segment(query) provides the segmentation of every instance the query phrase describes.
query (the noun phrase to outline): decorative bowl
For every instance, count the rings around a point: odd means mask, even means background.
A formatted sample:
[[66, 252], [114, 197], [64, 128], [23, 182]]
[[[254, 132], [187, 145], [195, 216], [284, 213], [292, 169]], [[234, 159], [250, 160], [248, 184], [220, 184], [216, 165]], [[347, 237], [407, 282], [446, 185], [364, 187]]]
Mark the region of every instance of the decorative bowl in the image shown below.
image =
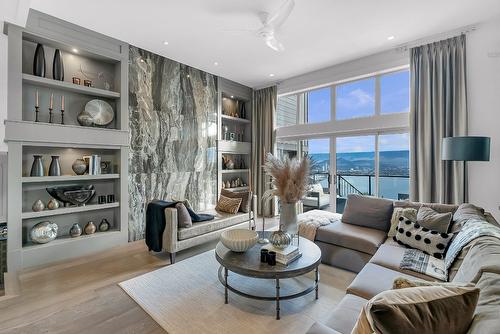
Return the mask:
[[87, 185], [83, 186], [79, 185], [73, 185], [69, 186], [66, 186], [50, 188], [46, 188], [47, 192], [53, 197], [58, 200], [64, 203], [68, 203], [80, 206], [84, 205], [90, 201], [95, 194], [95, 190], [93, 185]]
[[232, 229], [230, 230], [224, 231], [221, 235], [220, 239], [223, 245], [231, 250], [235, 252], [244, 252], [249, 249], [256, 244], [258, 240], [258, 236], [257, 232], [251, 230], [245, 229]]

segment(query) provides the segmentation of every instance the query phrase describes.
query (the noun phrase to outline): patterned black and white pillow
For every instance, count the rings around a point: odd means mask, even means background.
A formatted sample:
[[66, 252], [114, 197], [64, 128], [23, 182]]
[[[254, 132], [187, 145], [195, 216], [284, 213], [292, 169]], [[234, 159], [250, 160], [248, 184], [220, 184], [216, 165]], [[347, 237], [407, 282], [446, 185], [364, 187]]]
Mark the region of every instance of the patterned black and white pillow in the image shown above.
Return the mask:
[[398, 224], [396, 235], [392, 238], [399, 244], [407, 247], [421, 250], [421, 251], [438, 259], [443, 259], [446, 251], [452, 239], [453, 234], [442, 233], [423, 227], [419, 224], [408, 219], [402, 219]]

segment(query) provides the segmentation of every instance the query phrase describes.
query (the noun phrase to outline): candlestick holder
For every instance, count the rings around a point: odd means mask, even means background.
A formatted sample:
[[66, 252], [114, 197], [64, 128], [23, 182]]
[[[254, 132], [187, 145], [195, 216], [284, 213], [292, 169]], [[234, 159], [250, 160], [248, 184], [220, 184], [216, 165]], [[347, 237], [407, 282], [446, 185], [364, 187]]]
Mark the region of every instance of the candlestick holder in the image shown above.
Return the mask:
[[61, 110], [61, 124], [64, 125], [64, 111], [66, 110], [62, 109]]
[[39, 122], [39, 106], [35, 106], [35, 122]]
[[52, 112], [53, 108], [49, 108], [49, 123], [53, 123], [53, 121], [52, 116], [53, 116]]

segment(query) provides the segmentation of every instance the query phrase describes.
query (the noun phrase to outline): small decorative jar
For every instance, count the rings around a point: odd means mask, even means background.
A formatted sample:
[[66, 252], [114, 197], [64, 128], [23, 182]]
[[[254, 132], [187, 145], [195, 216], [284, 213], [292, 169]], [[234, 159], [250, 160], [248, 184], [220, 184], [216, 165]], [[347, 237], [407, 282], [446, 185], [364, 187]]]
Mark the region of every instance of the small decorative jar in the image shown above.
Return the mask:
[[81, 235], [82, 233], [82, 229], [78, 223], [74, 223], [71, 228], [70, 231], [70, 236], [73, 237], [77, 237]]
[[85, 160], [78, 158], [80, 159], [77, 159], [73, 162], [72, 167], [73, 171], [78, 175], [82, 175], [86, 172], [87, 168], [87, 164], [86, 164]]
[[60, 203], [56, 200], [55, 199], [51, 199], [51, 201], [50, 199], [47, 205], [47, 208], [50, 210], [54, 210], [59, 208], [60, 207]]
[[89, 221], [85, 226], [84, 228], [85, 234], [90, 235], [95, 233], [97, 228], [96, 229], [96, 225], [91, 221]]
[[40, 200], [36, 200], [32, 206], [32, 210], [35, 212], [39, 212], [44, 210], [45, 208], [45, 204]]
[[105, 232], [109, 230], [110, 226], [110, 224], [107, 219], [103, 218], [99, 225], [99, 231], [101, 232]]
[[290, 245], [292, 240], [291, 236], [287, 233], [282, 230], [280, 225], [280, 230], [276, 231], [275, 231], [271, 234], [270, 241], [273, 246], [279, 249], [284, 249]]

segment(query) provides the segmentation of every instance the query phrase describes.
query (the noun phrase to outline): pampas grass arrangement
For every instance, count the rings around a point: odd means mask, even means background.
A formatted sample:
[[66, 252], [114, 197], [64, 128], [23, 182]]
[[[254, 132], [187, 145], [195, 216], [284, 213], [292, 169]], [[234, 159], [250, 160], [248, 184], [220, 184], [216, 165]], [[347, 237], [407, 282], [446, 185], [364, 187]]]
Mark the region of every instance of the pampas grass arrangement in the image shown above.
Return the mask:
[[301, 159], [293, 158], [291, 159], [287, 156], [282, 160], [269, 153], [268, 152], [264, 166], [265, 172], [272, 177], [272, 189], [267, 190], [263, 195], [264, 199], [269, 199], [274, 196], [278, 196], [283, 203], [295, 203], [303, 198], [309, 187], [309, 178], [311, 161], [307, 156]]

